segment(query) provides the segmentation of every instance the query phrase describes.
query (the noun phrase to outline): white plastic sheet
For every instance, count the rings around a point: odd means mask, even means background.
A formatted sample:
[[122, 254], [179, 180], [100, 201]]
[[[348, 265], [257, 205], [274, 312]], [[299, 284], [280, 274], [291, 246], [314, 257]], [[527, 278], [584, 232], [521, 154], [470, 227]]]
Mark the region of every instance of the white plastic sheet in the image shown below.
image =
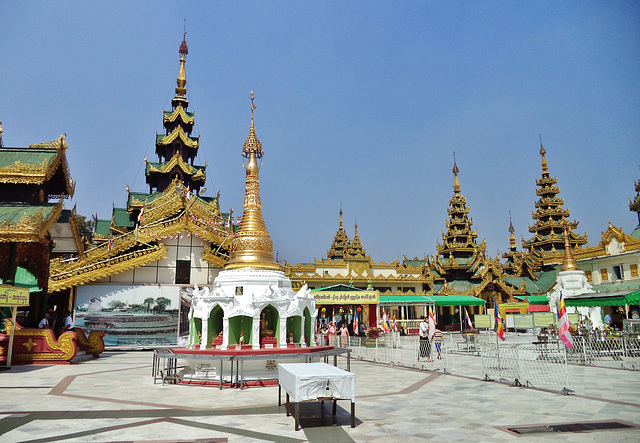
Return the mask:
[[306, 401], [326, 397], [337, 399], [350, 399], [353, 404], [355, 400], [355, 374], [324, 363], [287, 363], [278, 365], [278, 374], [279, 384], [289, 395], [292, 402]]

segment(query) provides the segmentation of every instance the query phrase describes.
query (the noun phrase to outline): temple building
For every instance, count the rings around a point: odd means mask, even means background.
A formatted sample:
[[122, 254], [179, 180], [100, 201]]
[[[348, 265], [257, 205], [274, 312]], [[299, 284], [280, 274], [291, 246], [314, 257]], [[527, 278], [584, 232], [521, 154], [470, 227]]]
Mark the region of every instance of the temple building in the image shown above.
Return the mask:
[[[75, 184], [71, 178], [66, 156], [67, 145], [64, 134], [57, 139], [44, 143], [33, 144], [26, 148], [6, 147], [2, 141], [0, 130], [0, 279], [4, 284], [29, 288], [31, 295], [29, 309], [24, 309], [18, 317], [19, 323], [29, 326], [36, 325], [43, 315], [48, 301], [49, 261], [52, 256], [59, 255], [64, 246], [57, 239], [60, 235], [55, 226], [62, 226], [69, 221], [71, 212], [63, 210], [65, 199], [72, 197], [75, 189]], [[81, 242], [66, 248], [77, 255], [82, 253], [83, 246]], [[69, 299], [58, 299], [59, 309], [67, 309], [72, 305]], [[64, 211], [66, 220], [59, 220]]]
[[[185, 67], [188, 48], [184, 38], [179, 49], [179, 73], [170, 111], [163, 111], [164, 132], [156, 136], [157, 163], [145, 160], [146, 192], [134, 192], [127, 187], [126, 206], [114, 207], [110, 219], [97, 219], [93, 246], [75, 260], [52, 260], [49, 281], [49, 292], [75, 290], [76, 301], [81, 313], [91, 306], [97, 311], [136, 310], [158, 314], [154, 319], [145, 319], [155, 322], [157, 334], [164, 338], [157, 343], [164, 343], [165, 339], [175, 342], [175, 328], [179, 321], [186, 332], [189, 294], [195, 284], [210, 284], [228, 260], [233, 233], [237, 226], [232, 210], [227, 213], [220, 212], [219, 194], [215, 197], [204, 197], [207, 165], [202, 166], [194, 164], [200, 147], [199, 137], [191, 136], [196, 117], [188, 108]], [[133, 322], [126, 323], [120, 316], [110, 319], [98, 318], [93, 314], [82, 315], [89, 330], [91, 322], [96, 327], [121, 328], [120, 344], [135, 342], [135, 335], [155, 335], [139, 330]], [[112, 345], [107, 335], [105, 341]]]

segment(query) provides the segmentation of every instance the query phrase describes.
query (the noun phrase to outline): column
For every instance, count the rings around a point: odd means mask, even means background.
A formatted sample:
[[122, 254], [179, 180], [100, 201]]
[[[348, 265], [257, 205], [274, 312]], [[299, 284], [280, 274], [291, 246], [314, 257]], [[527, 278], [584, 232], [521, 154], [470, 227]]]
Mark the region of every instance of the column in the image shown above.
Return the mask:
[[228, 349], [229, 341], [229, 318], [225, 316], [223, 318], [223, 342], [220, 349], [224, 350]]

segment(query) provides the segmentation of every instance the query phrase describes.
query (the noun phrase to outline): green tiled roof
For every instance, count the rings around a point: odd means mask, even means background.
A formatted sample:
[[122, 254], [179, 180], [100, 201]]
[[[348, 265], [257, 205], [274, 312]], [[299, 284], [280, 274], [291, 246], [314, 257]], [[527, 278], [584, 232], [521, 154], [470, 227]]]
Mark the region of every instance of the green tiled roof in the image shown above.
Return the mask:
[[160, 191], [149, 194], [150, 193], [136, 192], [131, 192], [129, 193], [129, 197], [127, 202], [127, 206], [130, 206], [132, 201], [134, 198], [140, 201], [149, 203], [153, 201], [157, 198], [163, 194]]
[[425, 264], [425, 261], [423, 260], [406, 260], [406, 262], [405, 263], [410, 266], [417, 267], [421, 266]]
[[98, 235], [103, 236], [107, 236], [111, 233], [110, 228], [111, 220], [102, 219], [98, 219], [96, 223], [95, 234]]
[[544, 272], [538, 275], [536, 282], [536, 284], [540, 290], [540, 294], [549, 291], [556, 282], [557, 276], [557, 272], [554, 268], [554, 270]]
[[533, 280], [528, 277], [504, 277], [503, 280], [510, 286], [516, 288], [520, 288], [524, 280], [525, 284], [525, 290], [527, 294], [539, 294], [541, 291], [537, 284]]
[[135, 227], [135, 223], [136, 221], [133, 215], [127, 212], [127, 210], [123, 208], [113, 208], [113, 221], [115, 225], [120, 227], [131, 228]]
[[[167, 163], [167, 162], [160, 163], [154, 162], [147, 162], [146, 165], [145, 174], [148, 175], [152, 166], [156, 169], [161, 169], [163, 165]], [[191, 174], [195, 174], [199, 171], [201, 171], [204, 177], [206, 177], [206, 168], [205, 166], [201, 166], [193, 165], [188, 164], [188, 165], [191, 169]]]
[[629, 235], [633, 238], [640, 238], [640, 224], [639, 226], [635, 228], [635, 230]]
[[0, 167], [9, 166], [19, 161], [26, 164], [33, 165], [41, 164], [44, 160], [48, 165], [58, 154], [58, 148], [53, 148], [49, 149], [43, 148], [0, 148]]
[[[167, 136], [166, 134], [156, 134], [156, 144], [159, 144], [163, 139], [163, 138]], [[198, 137], [194, 137], [190, 136], [187, 135], [187, 138], [192, 141], [195, 142], [199, 141], [198, 140]]]
[[[168, 117], [170, 117], [173, 113], [174, 112], [173, 110], [169, 111], [163, 110], [164, 115]], [[186, 114], [188, 118], [193, 118], [194, 116], [194, 112], [189, 112], [185, 111], [185, 115]]]
[[4, 222], [15, 223], [22, 219], [25, 216], [30, 217], [36, 214], [39, 210], [43, 210], [43, 219], [47, 219], [57, 204], [49, 204], [43, 203], [41, 204], [26, 205], [20, 204], [0, 204], [0, 223]]
[[624, 282], [607, 282], [595, 285], [592, 285], [592, 290], [603, 294], [608, 293], [612, 293], [631, 290], [638, 290], [640, 285], [640, 281], [628, 281]]

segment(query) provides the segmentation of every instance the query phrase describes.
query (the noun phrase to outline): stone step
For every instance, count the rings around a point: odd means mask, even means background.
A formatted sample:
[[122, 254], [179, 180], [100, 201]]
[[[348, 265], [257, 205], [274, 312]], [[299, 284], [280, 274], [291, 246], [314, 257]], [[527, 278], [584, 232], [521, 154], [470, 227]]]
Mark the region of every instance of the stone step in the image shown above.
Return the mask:
[[94, 356], [91, 354], [86, 354], [86, 351], [80, 350], [79, 349], [77, 354], [71, 361], [72, 364], [76, 363], [80, 363], [85, 361], [89, 361], [94, 359]]

